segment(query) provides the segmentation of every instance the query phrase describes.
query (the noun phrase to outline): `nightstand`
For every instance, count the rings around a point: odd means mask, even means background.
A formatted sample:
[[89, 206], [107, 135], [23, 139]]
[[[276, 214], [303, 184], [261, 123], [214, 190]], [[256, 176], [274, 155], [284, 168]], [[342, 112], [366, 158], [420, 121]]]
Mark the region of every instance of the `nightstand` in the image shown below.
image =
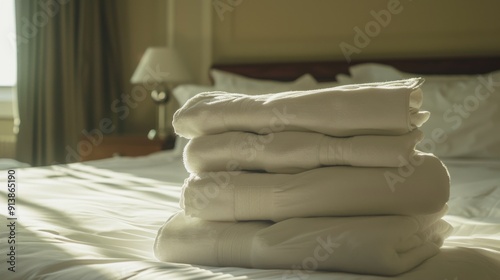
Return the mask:
[[128, 156], [133, 157], [147, 155], [159, 151], [173, 148], [175, 139], [173, 136], [164, 140], [156, 139], [150, 140], [145, 136], [123, 135], [109, 135], [104, 137], [99, 145], [93, 145], [91, 151], [80, 151], [81, 161], [85, 161], [101, 159], [117, 156]]

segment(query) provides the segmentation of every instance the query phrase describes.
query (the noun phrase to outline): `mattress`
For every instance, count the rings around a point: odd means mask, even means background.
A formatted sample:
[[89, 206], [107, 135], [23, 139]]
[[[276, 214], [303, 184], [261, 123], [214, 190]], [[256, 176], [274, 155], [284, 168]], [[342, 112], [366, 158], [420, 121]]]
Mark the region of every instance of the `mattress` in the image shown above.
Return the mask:
[[[289, 270], [265, 270], [230, 267], [213, 267], [185, 264], [159, 262], [153, 254], [153, 244], [159, 228], [174, 214], [180, 211], [179, 202], [183, 180], [189, 175], [184, 168], [180, 151], [171, 150], [136, 158], [115, 158], [97, 161], [45, 167], [14, 169], [11, 179], [15, 185], [15, 201], [9, 201], [9, 188], [1, 187], [2, 212], [1, 251], [4, 258], [0, 265], [2, 279], [348, 279], [402, 279], [477, 280], [500, 279], [500, 160], [488, 160], [484, 161], [464, 160], [445, 161], [452, 179], [451, 196], [449, 202], [449, 213], [443, 218], [454, 226], [453, 234], [446, 240], [440, 253], [409, 272], [390, 278], [377, 276], [330, 272], [294, 270], [292, 265]], [[1, 170], [3, 180], [8, 180], [9, 171]], [[7, 202], [14, 206], [9, 213]]]

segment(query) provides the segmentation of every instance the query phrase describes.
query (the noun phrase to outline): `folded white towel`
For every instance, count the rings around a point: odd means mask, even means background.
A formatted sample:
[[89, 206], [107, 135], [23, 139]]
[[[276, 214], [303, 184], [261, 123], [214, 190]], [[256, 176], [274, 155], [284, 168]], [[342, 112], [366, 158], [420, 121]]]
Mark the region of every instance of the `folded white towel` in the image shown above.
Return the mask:
[[230, 131], [244, 131], [262, 134], [284, 131], [311, 131], [339, 137], [359, 135], [399, 135], [409, 132], [423, 124], [430, 117], [428, 112], [419, 111], [422, 101], [422, 93], [420, 89], [423, 79], [418, 78], [380, 83], [349, 85], [316, 90], [288, 92], [253, 96], [249, 95], [221, 92], [210, 92], [198, 94], [185, 103], [174, 115], [173, 125], [177, 134], [189, 139], [203, 135], [215, 134]]
[[397, 168], [393, 167], [353, 167], [339, 166], [319, 168], [296, 174], [282, 174], [235, 172], [212, 172], [193, 174], [185, 180], [180, 203], [187, 215], [213, 221], [273, 220], [278, 221], [295, 217], [334, 216], [375, 215], [395, 214], [406, 215], [415, 215], [432, 213], [441, 209], [448, 199], [450, 182], [448, 172], [440, 160], [430, 154], [419, 153], [415, 155], [409, 165]]
[[282, 132], [263, 135], [241, 132], [229, 132], [213, 135], [201, 136], [190, 140], [184, 151], [184, 162], [187, 170], [192, 173], [215, 171], [258, 170], [273, 173], [296, 173], [324, 166], [337, 165], [342, 165], [376, 167], [398, 167], [406, 165], [415, 152], [415, 145], [422, 140], [423, 135], [421, 131], [415, 130], [409, 133], [398, 136], [385, 136], [375, 135], [357, 136], [342, 138], [327, 136], [323, 134], [306, 132]]
[[182, 212], [175, 215], [160, 229], [155, 241], [154, 250], [156, 257], [161, 261], [213, 266], [230, 266], [269, 269], [342, 271], [356, 273], [386, 275], [395, 275], [408, 271], [439, 252], [439, 248], [451, 230], [451, 226], [441, 219], [446, 209], [432, 215], [415, 217], [407, 216], [344, 217], [304, 218], [292, 218], [275, 224], [261, 221], [232, 223], [228, 222], [212, 222], [186, 216]]

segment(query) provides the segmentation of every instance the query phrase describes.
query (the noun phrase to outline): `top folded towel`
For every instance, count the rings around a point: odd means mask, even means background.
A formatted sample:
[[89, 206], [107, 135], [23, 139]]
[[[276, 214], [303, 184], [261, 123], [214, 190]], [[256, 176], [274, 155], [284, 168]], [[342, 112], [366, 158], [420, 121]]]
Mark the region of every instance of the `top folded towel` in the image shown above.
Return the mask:
[[339, 137], [371, 134], [376, 135], [399, 135], [407, 133], [420, 126], [429, 118], [429, 112], [419, 111], [422, 101], [422, 92], [420, 87], [424, 81], [421, 77], [397, 81], [351, 85], [316, 90], [288, 92], [260, 95], [249, 95], [216, 91], [199, 94], [192, 98], [174, 114], [173, 124], [176, 134], [189, 139], [204, 135], [216, 134], [229, 131], [244, 131], [262, 134], [285, 131], [311, 131]]

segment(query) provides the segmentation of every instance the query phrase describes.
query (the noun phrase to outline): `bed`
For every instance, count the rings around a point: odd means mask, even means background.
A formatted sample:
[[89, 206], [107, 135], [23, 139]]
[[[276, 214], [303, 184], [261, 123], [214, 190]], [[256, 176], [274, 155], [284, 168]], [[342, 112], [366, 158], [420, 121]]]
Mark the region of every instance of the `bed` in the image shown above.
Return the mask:
[[[158, 261], [153, 252], [153, 246], [158, 230], [171, 216], [180, 211], [179, 202], [183, 181], [188, 175], [183, 163], [184, 139], [178, 139], [174, 149], [136, 158], [122, 157], [66, 165], [2, 170], [2, 175], [10, 186], [0, 189], [3, 208], [2, 212], [1, 251], [4, 257], [1, 266], [2, 279], [348, 279], [388, 279], [491, 280], [500, 279], [500, 148], [499, 87], [494, 78], [490, 78], [487, 108], [476, 109], [474, 102], [462, 97], [447, 104], [466, 104], [469, 115], [460, 118], [461, 124], [447, 132], [449, 137], [445, 143], [428, 141], [425, 147], [438, 154], [447, 167], [451, 178], [451, 194], [448, 202], [449, 210], [444, 219], [454, 227], [452, 234], [445, 241], [440, 253], [408, 272], [392, 277], [335, 272], [268, 269], [253, 269], [233, 267], [215, 267]], [[469, 58], [378, 61], [374, 64], [359, 63], [357, 70], [343, 62], [317, 62], [241, 65], [215, 65], [214, 69], [254, 78], [291, 83], [304, 74], [310, 74], [325, 87], [341, 82], [369, 82], [375, 79], [387, 79], [407, 73], [425, 74], [431, 83], [450, 82], [444, 75], [487, 74], [500, 69], [500, 57], [488, 58]], [[174, 93], [181, 104], [191, 95], [211, 87], [191, 86]], [[232, 80], [228, 90], [241, 88], [243, 84], [256, 82], [239, 76], [230, 76]], [[434, 129], [457, 124], [458, 120], [432, 123]], [[281, 90], [281, 84], [264, 84]], [[483, 123], [487, 129], [473, 130]], [[439, 112], [446, 112], [446, 108], [433, 108]], [[467, 84], [461, 83], [458, 88], [467, 88]]]

